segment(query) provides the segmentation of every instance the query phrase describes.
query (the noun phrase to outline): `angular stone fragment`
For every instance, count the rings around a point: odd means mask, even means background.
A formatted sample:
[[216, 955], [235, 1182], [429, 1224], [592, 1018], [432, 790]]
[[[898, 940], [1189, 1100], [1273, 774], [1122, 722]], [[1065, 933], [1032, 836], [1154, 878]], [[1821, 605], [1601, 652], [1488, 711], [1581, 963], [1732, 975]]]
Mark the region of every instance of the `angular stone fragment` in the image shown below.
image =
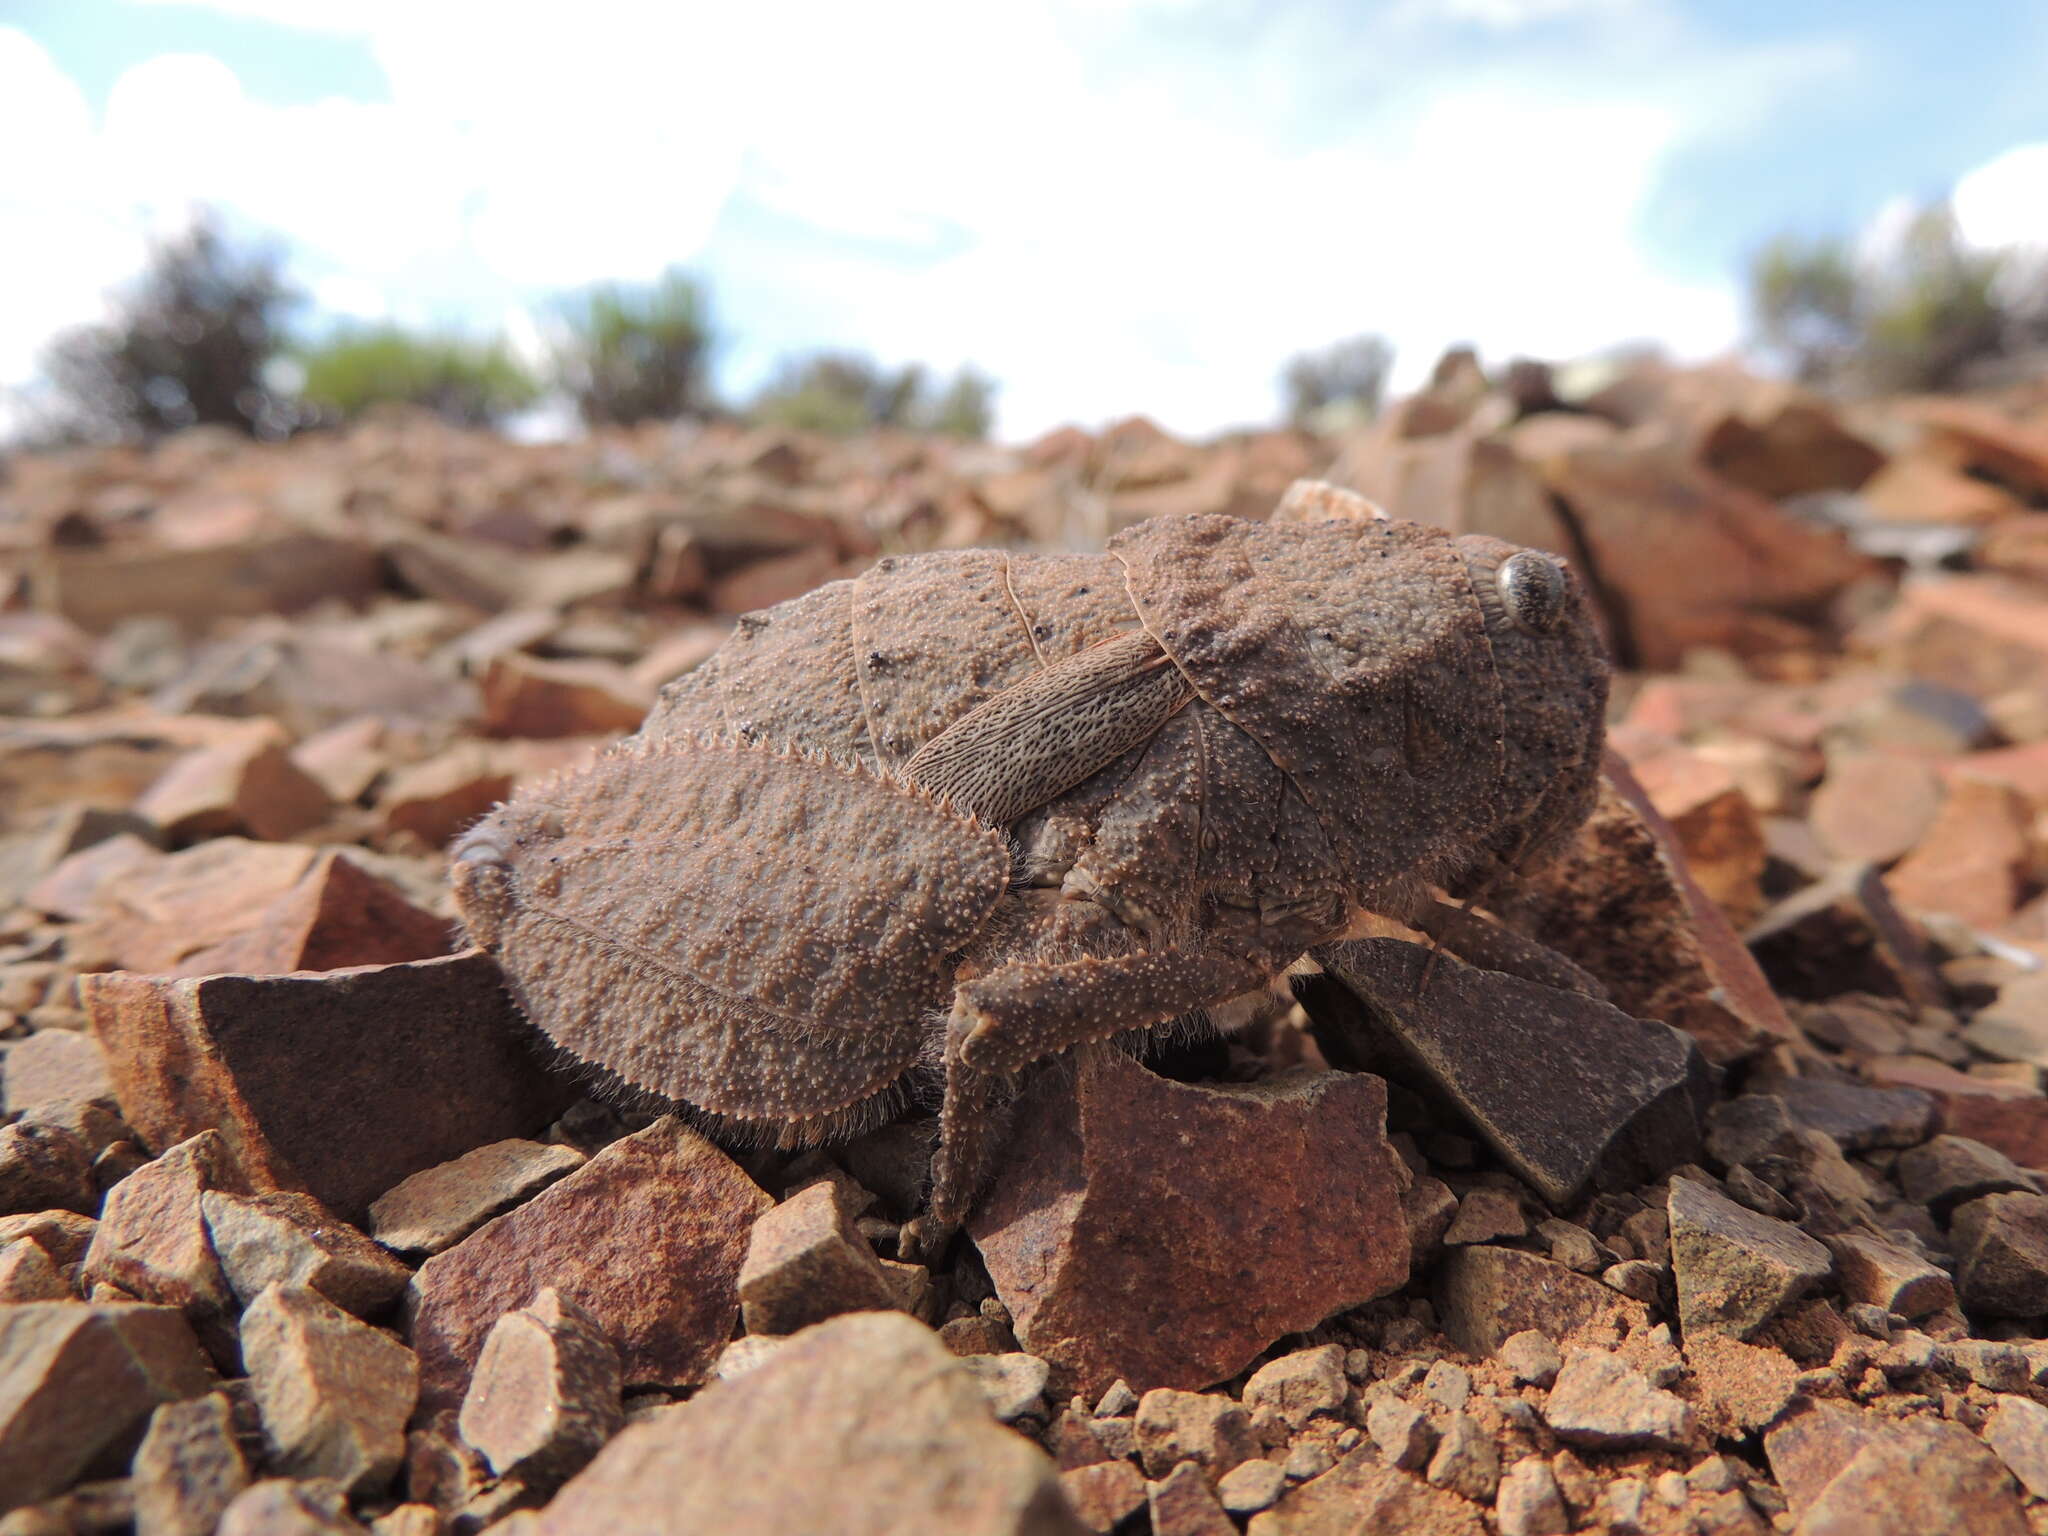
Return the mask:
[[214, 1393], [160, 1406], [153, 1413], [131, 1469], [135, 1509], [135, 1536], [211, 1536], [227, 1507], [249, 1482], [248, 1464], [235, 1433], [232, 1410], [225, 1395]]
[[1530, 1329], [1513, 1334], [1502, 1343], [1497, 1353], [1500, 1360], [1510, 1371], [1516, 1381], [1543, 1387], [1551, 1385], [1561, 1365], [1561, 1356], [1554, 1342], [1540, 1332]]
[[1955, 1305], [1954, 1283], [1945, 1271], [1902, 1248], [1860, 1233], [1843, 1233], [1825, 1239], [1835, 1258], [1836, 1274], [1846, 1300], [1876, 1305], [1886, 1312], [1915, 1320]]
[[624, 733], [636, 729], [655, 700], [652, 690], [642, 688], [619, 666], [597, 661], [549, 661], [515, 653], [494, 657], [482, 682], [484, 734], [503, 737], [553, 738]]
[[182, 1309], [217, 1360], [233, 1362], [233, 1340], [229, 1319], [236, 1305], [204, 1222], [202, 1199], [206, 1190], [246, 1191], [248, 1184], [219, 1132], [202, 1131], [131, 1174], [109, 1193], [80, 1274], [84, 1286], [107, 1282], [129, 1296]]
[[322, 856], [317, 848], [296, 844], [272, 844], [224, 836], [155, 860], [110, 879], [99, 889], [77, 941], [94, 954], [102, 954], [125, 970], [171, 973], [193, 954], [248, 932], [270, 906], [300, 882]]
[[1217, 1495], [1222, 1507], [1229, 1513], [1248, 1516], [1271, 1506], [1287, 1488], [1287, 1474], [1282, 1466], [1270, 1460], [1254, 1459], [1241, 1464], [1218, 1480]]
[[0, 1304], [75, 1299], [72, 1289], [63, 1272], [40, 1244], [30, 1238], [20, 1238], [0, 1246]]
[[98, 1198], [91, 1176], [91, 1156], [78, 1138], [55, 1126], [19, 1123], [0, 1126], [0, 1214], [19, 1214], [59, 1208], [87, 1214], [97, 1206]]
[[1801, 1536], [1921, 1536], [1938, 1531], [1968, 1532], [1970, 1536], [2022, 1536], [2030, 1530], [2017, 1489], [1996, 1456], [1974, 1435], [1954, 1424], [1921, 1418], [1888, 1426], [1863, 1444], [1808, 1505], [1797, 1528]]
[[1491, 1503], [1500, 1477], [1498, 1451], [1493, 1440], [1469, 1414], [1458, 1410], [1449, 1415], [1425, 1475], [1430, 1485], [1446, 1488], [1476, 1502]]
[[391, 1303], [411, 1279], [410, 1270], [307, 1195], [284, 1191], [244, 1196], [209, 1190], [200, 1197], [208, 1232], [230, 1290], [243, 1306], [270, 1284], [312, 1289], [348, 1312], [363, 1317]]
[[1251, 1432], [1249, 1414], [1229, 1397], [1162, 1388], [1147, 1392], [1139, 1402], [1136, 1419], [1136, 1445], [1148, 1477], [1161, 1478], [1178, 1462], [1195, 1460], [1214, 1478], [1258, 1453], [1258, 1444]]
[[553, 1287], [544, 1287], [528, 1306], [501, 1316], [487, 1337], [459, 1417], [461, 1436], [481, 1453], [496, 1475], [516, 1478], [532, 1488], [551, 1489], [582, 1468], [623, 1424], [619, 1355], [588, 1314]]
[[[1232, 1375], [1274, 1339], [1399, 1286], [1408, 1277], [1408, 1232], [1400, 1198], [1409, 1176], [1384, 1134], [1384, 1083], [1358, 1074], [1301, 1071], [1247, 1086], [1169, 1082], [1113, 1049], [1085, 1054], [1070, 1084], [1046, 1075], [1027, 1093], [1002, 1171], [968, 1224], [1024, 1348], [1070, 1373], [1081, 1391], [1094, 1393], [1120, 1376], [1138, 1385], [1202, 1386]], [[1240, 1176], [1247, 1158], [1260, 1168], [1256, 1181]]]
[[1328, 1536], [1332, 1533], [1367, 1532], [1426, 1532], [1430, 1536], [1483, 1536], [1486, 1528], [1477, 1509], [1460, 1497], [1381, 1463], [1373, 1447], [1361, 1447], [1343, 1458], [1333, 1469], [1295, 1488], [1270, 1509], [1253, 1517], [1248, 1536]]
[[1519, 929], [1581, 965], [1604, 983], [1614, 1006], [1638, 1020], [1657, 1020], [1691, 1035], [1711, 1062], [1736, 1060], [1773, 1041], [1797, 1037], [1774, 990], [1722, 912], [1691, 877], [1676, 835], [1655, 809], [1618, 754], [1607, 753], [1600, 802], [1575, 844], [1564, 856], [1531, 877], [1528, 898], [1508, 908]]
[[450, 1161], [416, 1172], [370, 1203], [367, 1230], [381, 1245], [399, 1252], [432, 1255], [448, 1249], [489, 1220], [582, 1165], [585, 1155], [573, 1147], [512, 1138], [478, 1147]]
[[8, 1045], [4, 1061], [5, 1090], [4, 1107], [8, 1114], [19, 1114], [43, 1105], [112, 1101], [113, 1090], [103, 1052], [90, 1036], [67, 1030], [42, 1030]]
[[2032, 814], [2024, 798], [2009, 784], [1961, 774], [1952, 780], [1941, 810], [1911, 851], [1886, 877], [1893, 895], [1907, 909], [1921, 913], [1943, 913], [1981, 928], [1996, 929], [2010, 920], [2024, 893], [2031, 863], [2029, 832]]
[[2036, 1194], [1991, 1194], [1957, 1208], [1952, 1218], [1951, 1235], [1957, 1256], [1956, 1287], [1964, 1309], [1996, 1316], [2031, 1317], [2048, 1310], [2048, 1197]]
[[1198, 1465], [1184, 1461], [1147, 1489], [1151, 1528], [1155, 1536], [1235, 1536], [1236, 1528], [1209, 1487]]
[[1884, 1089], [1810, 1078], [1787, 1078], [1767, 1085], [1763, 1091], [1784, 1100], [1797, 1124], [1828, 1134], [1846, 1151], [1855, 1152], [1877, 1147], [1912, 1147], [1925, 1140], [1935, 1107], [1929, 1095], [1908, 1088]]
[[1449, 1252], [1438, 1270], [1434, 1299], [1444, 1332], [1467, 1354], [1481, 1357], [1493, 1354], [1512, 1335], [1530, 1328], [1562, 1340], [1586, 1328], [1615, 1337], [1627, 1327], [1648, 1320], [1643, 1306], [1593, 1279], [1537, 1255], [1501, 1247], [1469, 1247]]
[[1061, 1472], [1059, 1482], [1067, 1500], [1084, 1528], [1101, 1536], [1110, 1536], [1121, 1524], [1147, 1505], [1147, 1484], [1142, 1472], [1125, 1460], [1101, 1461]]
[[1792, 1225], [1750, 1211], [1695, 1180], [1673, 1178], [1667, 1205], [1680, 1320], [1688, 1336], [1695, 1330], [1718, 1330], [1739, 1339], [1748, 1339], [1783, 1308], [1829, 1275], [1833, 1261], [1827, 1248]]
[[453, 929], [449, 920], [414, 903], [395, 886], [362, 868], [355, 860], [337, 852], [323, 852], [300, 879], [250, 916], [245, 929], [190, 953], [174, 969], [181, 975], [267, 975], [400, 963], [448, 954]]
[[842, 1312], [885, 1309], [895, 1305], [895, 1293], [866, 1239], [859, 1234], [830, 1183], [819, 1182], [800, 1191], [756, 1219], [738, 1282], [745, 1327], [752, 1334], [788, 1334]]
[[388, 1335], [348, 1315], [313, 1291], [272, 1286], [262, 1292], [242, 1315], [241, 1348], [274, 1467], [295, 1476], [331, 1478], [358, 1497], [380, 1492], [404, 1462], [405, 1426], [417, 1399], [418, 1369], [412, 1352]]
[[164, 1145], [217, 1125], [244, 1169], [260, 1187], [304, 1189], [348, 1220], [405, 1177], [485, 1143], [540, 1128], [567, 1104], [569, 1090], [543, 1072], [491, 959], [477, 950], [445, 958], [316, 974], [169, 979], [119, 973], [82, 977], [81, 994], [110, 1062], [125, 1118], [151, 1144]]
[[1050, 1373], [1049, 1363], [1019, 1351], [998, 1354], [962, 1357], [962, 1363], [981, 1385], [998, 1420], [1008, 1424], [1042, 1410]]
[[1436, 1431], [1420, 1408], [1397, 1397], [1383, 1396], [1367, 1410], [1366, 1430], [1388, 1465], [1405, 1470], [1420, 1472], [1429, 1461], [1437, 1439]]
[[2035, 1499], [2048, 1499], [2048, 1408], [2028, 1398], [2014, 1395], [1998, 1396], [1982, 1430], [1985, 1442]]
[[1543, 1411], [1544, 1420], [1563, 1441], [1590, 1449], [1616, 1449], [1651, 1446], [1677, 1450], [1686, 1449], [1695, 1429], [1691, 1410], [1682, 1400], [1655, 1387], [1616, 1356], [1603, 1350], [1574, 1348], [1565, 1351], [1564, 1362]]
[[1742, 937], [1773, 985], [1787, 997], [1825, 999], [1848, 991], [1903, 998], [1918, 1007], [1944, 1007], [1946, 999], [1917, 928], [1897, 909], [1875, 867], [1852, 864], [1774, 904]]
[[611, 1144], [568, 1176], [422, 1265], [407, 1302], [421, 1364], [423, 1404], [431, 1409], [458, 1406], [487, 1335], [503, 1312], [524, 1305], [543, 1286], [553, 1285], [588, 1312], [619, 1352], [626, 1386], [682, 1387], [703, 1379], [739, 1318], [737, 1280], [753, 1221], [771, 1201], [722, 1151], [671, 1118]]
[[98, 1224], [93, 1218], [75, 1213], [58, 1210], [24, 1215], [0, 1217], [0, 1244], [8, 1244], [22, 1238], [30, 1239], [43, 1249], [68, 1280], [74, 1278], [88, 1251]]
[[837, 1536], [1071, 1536], [1083, 1532], [1044, 1453], [992, 1420], [981, 1390], [925, 1326], [898, 1313], [865, 1313], [839, 1317], [795, 1335], [769, 1361], [740, 1377], [713, 1383], [685, 1404], [625, 1429], [539, 1513], [535, 1536], [581, 1536], [594, 1531], [744, 1531], [756, 1536], [794, 1536], [831, 1530]]
[[1934, 822], [1944, 797], [1941, 783], [1932, 766], [1921, 757], [1901, 753], [1857, 752], [1832, 757], [1821, 785], [1814, 792], [1809, 819], [1817, 836], [1832, 859], [1851, 863], [1890, 864], [1916, 845]]
[[1349, 1388], [1344, 1369], [1344, 1347], [1333, 1344], [1295, 1351], [1260, 1367], [1246, 1382], [1241, 1399], [1249, 1410], [1270, 1407], [1298, 1431], [1317, 1413], [1341, 1413]]
[[1480, 1186], [1471, 1190], [1459, 1201], [1457, 1213], [1443, 1234], [1442, 1241], [1448, 1245], [1489, 1242], [1528, 1235], [1528, 1221], [1516, 1196], [1510, 1191], [1488, 1186]]
[[325, 788], [291, 761], [281, 734], [274, 727], [243, 734], [240, 738], [198, 749], [178, 759], [135, 801], [136, 812], [154, 825], [173, 843], [191, 843], [219, 836], [246, 834], [265, 841], [281, 841], [318, 824], [334, 810]]
[[1698, 1155], [1698, 1120], [1712, 1096], [1706, 1066], [1691, 1041], [1663, 1024], [1641, 1022], [1599, 1001], [1438, 956], [1426, 990], [1420, 985], [1430, 952], [1397, 940], [1361, 940], [1326, 946], [1317, 952], [1330, 981], [1304, 989], [1304, 999], [1332, 1060], [1343, 1066], [1383, 1071], [1445, 1101], [1471, 1122], [1507, 1165], [1554, 1207], [1569, 1204], [1588, 1184], [1624, 1188]]
[[368, 1529], [350, 1515], [347, 1491], [330, 1479], [295, 1480], [275, 1477], [253, 1484], [236, 1497], [224, 1514], [215, 1536], [367, 1536]]
[[175, 1309], [143, 1305], [34, 1302], [0, 1308], [0, 1511], [44, 1499], [71, 1485], [105, 1453], [118, 1455], [134, 1444], [153, 1408], [205, 1392], [214, 1380], [186, 1322]]
[[1927, 1205], [1938, 1218], [1946, 1219], [1956, 1206], [1988, 1194], [2010, 1192], [2037, 1193], [2036, 1183], [2011, 1160], [1997, 1149], [1963, 1136], [1943, 1134], [1902, 1152], [1895, 1167], [1897, 1176], [1907, 1199]]
[[1538, 1456], [1527, 1456], [1516, 1462], [1501, 1480], [1496, 1499], [1496, 1518], [1503, 1536], [1562, 1536], [1571, 1529], [1556, 1476], [1548, 1461]]
[[439, 848], [511, 793], [514, 775], [509, 762], [493, 744], [466, 741], [424, 762], [409, 765], [391, 773], [378, 799], [387, 830], [409, 834], [429, 848]]

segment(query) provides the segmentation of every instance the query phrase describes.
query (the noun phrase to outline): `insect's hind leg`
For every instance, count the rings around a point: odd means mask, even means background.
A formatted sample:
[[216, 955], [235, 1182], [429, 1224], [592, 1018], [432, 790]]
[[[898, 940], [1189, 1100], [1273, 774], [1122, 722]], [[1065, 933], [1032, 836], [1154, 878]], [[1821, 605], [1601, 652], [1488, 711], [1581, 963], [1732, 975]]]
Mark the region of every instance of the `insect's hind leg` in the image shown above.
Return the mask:
[[1071, 1047], [1162, 1023], [1249, 991], [1293, 959], [1295, 953], [1241, 956], [1206, 947], [1184, 947], [1053, 962], [1020, 959], [959, 986], [945, 1041], [946, 1090], [928, 1210], [904, 1230], [904, 1251], [934, 1259], [965, 1218], [1003, 1141], [1004, 1128], [995, 1112], [998, 1088], [1014, 1073]]

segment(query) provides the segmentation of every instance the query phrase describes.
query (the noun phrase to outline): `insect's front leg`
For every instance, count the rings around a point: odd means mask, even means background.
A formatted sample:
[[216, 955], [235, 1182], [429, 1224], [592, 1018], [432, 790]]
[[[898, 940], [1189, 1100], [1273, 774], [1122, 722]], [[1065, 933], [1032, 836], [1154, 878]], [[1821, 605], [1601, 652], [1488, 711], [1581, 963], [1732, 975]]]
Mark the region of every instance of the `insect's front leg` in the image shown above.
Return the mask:
[[946, 1090], [928, 1210], [903, 1231], [904, 1252], [933, 1259], [965, 1218], [1003, 1136], [998, 1118], [991, 1113], [995, 1087], [1002, 1079], [1067, 1048], [1168, 1021], [1199, 1008], [1217, 1005], [1264, 983], [1300, 951], [1234, 954], [1212, 947], [1189, 946], [1054, 963], [1019, 959], [958, 987], [945, 1046]]

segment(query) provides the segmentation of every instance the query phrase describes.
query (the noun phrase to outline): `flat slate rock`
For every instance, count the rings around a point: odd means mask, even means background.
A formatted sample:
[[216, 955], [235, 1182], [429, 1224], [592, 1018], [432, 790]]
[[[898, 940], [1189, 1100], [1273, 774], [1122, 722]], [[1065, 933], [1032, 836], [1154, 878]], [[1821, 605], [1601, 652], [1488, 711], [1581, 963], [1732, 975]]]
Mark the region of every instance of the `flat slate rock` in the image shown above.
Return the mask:
[[1688, 1338], [1697, 1330], [1721, 1331], [1741, 1340], [1750, 1338], [1788, 1304], [1825, 1279], [1833, 1269], [1833, 1258], [1827, 1247], [1789, 1223], [1751, 1211], [1693, 1178], [1672, 1178], [1668, 1202], [1672, 1258], [1680, 1320]]
[[581, 1536], [594, 1531], [631, 1531], [646, 1536], [722, 1531], [785, 1536], [1081, 1536], [1086, 1530], [1069, 1506], [1050, 1460], [1026, 1439], [996, 1424], [980, 1386], [930, 1329], [900, 1313], [863, 1313], [837, 1318], [797, 1333], [767, 1361], [741, 1376], [715, 1382], [685, 1404], [625, 1429], [540, 1512], [535, 1536]]
[[1234, 1375], [1274, 1340], [1400, 1287], [1409, 1276], [1410, 1246], [1402, 1196], [1411, 1178], [1385, 1134], [1385, 1083], [1364, 1074], [1300, 1070], [1248, 1085], [1187, 1084], [1160, 1077], [1118, 1050], [1085, 1052], [1073, 1076], [1042, 1074], [1023, 1100], [1000, 1174], [968, 1223], [1023, 1348], [1065, 1372], [1060, 1389], [1097, 1393], [1121, 1376], [1137, 1388], [1206, 1386]]
[[422, 1406], [429, 1410], [459, 1407], [487, 1336], [504, 1312], [528, 1305], [542, 1287], [551, 1286], [584, 1309], [619, 1351], [625, 1385], [676, 1388], [704, 1379], [739, 1319], [738, 1277], [754, 1220], [772, 1201], [729, 1157], [672, 1117], [613, 1143], [566, 1177], [421, 1265], [406, 1299], [413, 1344], [420, 1358]]
[[1333, 1063], [1381, 1072], [1457, 1109], [1511, 1169], [1553, 1206], [1567, 1206], [1588, 1187], [1628, 1188], [1700, 1155], [1700, 1119], [1713, 1095], [1707, 1064], [1689, 1037], [1660, 1023], [1640, 1021], [1594, 998], [1471, 966], [1400, 940], [1377, 939], [1336, 943], [1315, 951], [1330, 981], [1303, 988], [1303, 1000]]
[[1648, 1321], [1647, 1308], [1597, 1279], [1532, 1253], [1500, 1246], [1474, 1246], [1448, 1252], [1438, 1270], [1433, 1298], [1444, 1332], [1461, 1350], [1478, 1358], [1493, 1354], [1512, 1336], [1529, 1329], [1559, 1341], [1585, 1330], [1612, 1339]]
[[538, 1130], [564, 1109], [573, 1092], [543, 1069], [490, 957], [474, 950], [443, 958], [317, 973], [170, 978], [117, 972], [81, 977], [81, 995], [107, 1057], [124, 1116], [148, 1145], [164, 1146], [217, 1126], [251, 1179], [261, 1187], [305, 1190], [349, 1221], [361, 1220], [370, 1202], [408, 1176], [486, 1143]]

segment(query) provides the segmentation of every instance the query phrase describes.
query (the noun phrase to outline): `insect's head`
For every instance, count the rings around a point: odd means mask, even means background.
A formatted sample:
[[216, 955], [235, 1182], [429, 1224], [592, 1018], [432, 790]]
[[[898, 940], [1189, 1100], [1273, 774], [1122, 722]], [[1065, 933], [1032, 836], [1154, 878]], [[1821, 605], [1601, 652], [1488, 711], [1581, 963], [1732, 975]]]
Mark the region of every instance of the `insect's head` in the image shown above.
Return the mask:
[[1500, 861], [1525, 870], [1558, 851], [1589, 815], [1597, 792], [1610, 668], [1584, 587], [1567, 562], [1551, 554], [1480, 535], [1464, 535], [1455, 540], [1481, 610], [1501, 688], [1505, 736], [1497, 821], [1486, 850]]

